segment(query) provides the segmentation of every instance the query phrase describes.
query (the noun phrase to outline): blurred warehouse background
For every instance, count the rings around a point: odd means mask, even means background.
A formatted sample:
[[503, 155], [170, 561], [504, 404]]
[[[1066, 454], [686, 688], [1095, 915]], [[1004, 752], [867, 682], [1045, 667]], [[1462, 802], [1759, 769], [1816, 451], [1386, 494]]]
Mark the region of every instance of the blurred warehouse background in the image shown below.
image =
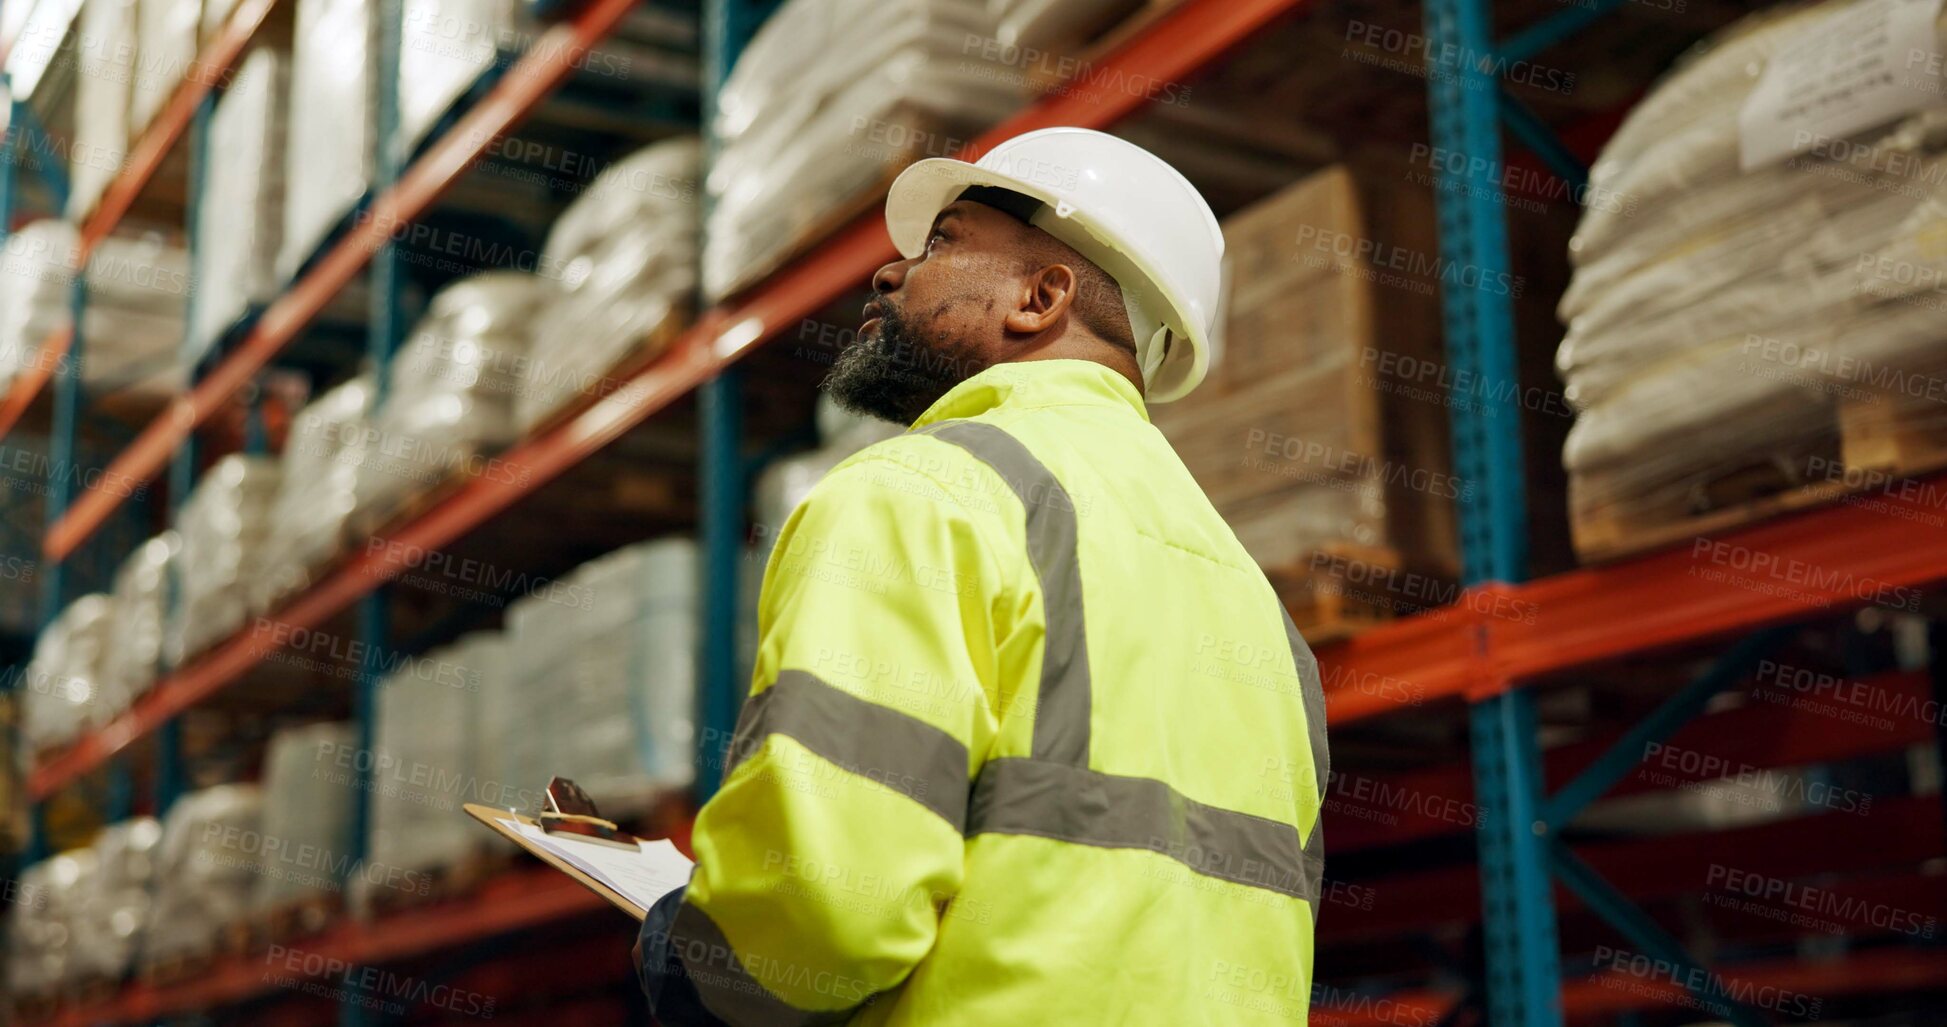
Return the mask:
[[[1173, 161], [1225, 218], [1228, 359], [1194, 397], [1151, 414], [1270, 577], [1321, 659], [1333, 734], [1315, 987], [1244, 967], [1208, 981], [1213, 1023], [1264, 1017], [1329, 1025], [1947, 1024], [1947, 798], [1941, 793], [1947, 653], [1947, 112], [1941, 0], [198, 0], [0, 0], [7, 124], [0, 170], [0, 904], [6, 1017], [19, 1024], [644, 1024], [623, 917], [468, 821], [463, 801], [532, 810], [550, 773], [576, 778], [609, 812], [677, 841], [715, 784], [749, 673], [755, 589], [775, 531], [826, 469], [894, 431], [822, 403], [815, 385], [853, 335], [871, 271], [894, 256], [877, 211], [891, 177], [923, 156], [973, 156], [1021, 130], [1068, 123], [1118, 132]], [[1270, 791], [1311, 785], [1278, 768], [1238, 767]]]

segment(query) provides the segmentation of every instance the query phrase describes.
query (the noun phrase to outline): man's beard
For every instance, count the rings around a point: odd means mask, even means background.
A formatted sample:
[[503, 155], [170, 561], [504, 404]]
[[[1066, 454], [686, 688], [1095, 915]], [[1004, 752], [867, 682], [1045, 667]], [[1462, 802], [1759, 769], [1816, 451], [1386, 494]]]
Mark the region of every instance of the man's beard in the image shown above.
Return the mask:
[[821, 387], [845, 410], [905, 425], [911, 424], [948, 390], [983, 369], [968, 347], [957, 346], [943, 336], [927, 339], [917, 332], [898, 309], [882, 298], [878, 301], [882, 312], [876, 335], [861, 335], [838, 355]]

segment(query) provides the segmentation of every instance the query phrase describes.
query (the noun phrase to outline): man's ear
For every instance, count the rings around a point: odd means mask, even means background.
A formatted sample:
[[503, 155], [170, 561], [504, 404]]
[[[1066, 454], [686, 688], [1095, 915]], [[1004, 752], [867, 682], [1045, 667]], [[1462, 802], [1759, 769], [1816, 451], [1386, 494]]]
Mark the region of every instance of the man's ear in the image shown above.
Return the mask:
[[1075, 300], [1078, 280], [1074, 270], [1067, 265], [1058, 263], [1043, 267], [1025, 278], [1015, 308], [1006, 315], [1003, 326], [1010, 332], [1021, 334], [1037, 334], [1055, 325], [1069, 310]]

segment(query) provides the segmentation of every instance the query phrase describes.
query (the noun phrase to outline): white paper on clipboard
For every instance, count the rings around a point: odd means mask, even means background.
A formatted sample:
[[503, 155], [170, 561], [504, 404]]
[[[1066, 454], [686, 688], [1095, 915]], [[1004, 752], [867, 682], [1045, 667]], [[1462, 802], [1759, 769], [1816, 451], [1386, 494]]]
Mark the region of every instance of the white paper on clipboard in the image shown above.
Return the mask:
[[1861, 0], [1808, 23], [1802, 32], [1770, 58], [1758, 83], [1746, 99], [1739, 116], [1740, 168], [1747, 171], [1890, 122], [1923, 107], [1947, 103], [1947, 83], [1935, 24], [1944, 0]]
[[668, 839], [640, 842], [638, 851], [553, 836], [536, 826], [508, 818], [498, 818], [499, 823], [558, 857], [645, 910], [670, 891], [687, 885], [693, 865]]

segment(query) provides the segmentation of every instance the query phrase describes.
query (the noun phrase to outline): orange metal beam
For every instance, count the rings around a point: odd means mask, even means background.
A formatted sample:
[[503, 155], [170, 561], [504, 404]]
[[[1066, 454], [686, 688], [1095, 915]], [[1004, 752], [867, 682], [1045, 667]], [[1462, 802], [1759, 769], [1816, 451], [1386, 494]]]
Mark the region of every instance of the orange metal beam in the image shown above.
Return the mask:
[[[180, 396], [110, 463], [103, 479], [127, 482], [148, 481], [158, 474], [190, 432], [214, 413], [302, 331], [363, 268], [387, 239], [425, 211], [496, 141], [534, 109], [635, 6], [635, 0], [594, 0], [570, 21], [550, 27], [474, 108], [434, 142], [292, 288], [272, 302], [239, 346], [187, 394]], [[117, 489], [89, 489], [79, 494], [72, 508], [48, 530], [43, 549], [54, 561], [64, 558], [103, 523], [124, 498]]]
[[1331, 717], [1336, 724], [1397, 710], [1402, 686], [1416, 704], [1443, 698], [1478, 700], [1548, 675], [1622, 656], [1700, 643], [1770, 625], [1833, 615], [1867, 604], [1918, 610], [1921, 589], [1947, 579], [1947, 474], [1925, 479], [1896, 481], [1825, 507], [1714, 535], [1614, 564], [1581, 569], [1519, 585], [1491, 584], [1468, 589], [1453, 606], [1388, 624], [1318, 651]]
[[[225, 78], [277, 0], [243, 0], [230, 14], [224, 26], [198, 54], [128, 156], [126, 164], [105, 189], [96, 206], [83, 223], [78, 239], [78, 267], [84, 267], [94, 248], [113, 232], [189, 125], [203, 99]], [[66, 330], [52, 333], [15, 380], [0, 408], [0, 438], [4, 438], [23, 416], [68, 351], [72, 336]]]

